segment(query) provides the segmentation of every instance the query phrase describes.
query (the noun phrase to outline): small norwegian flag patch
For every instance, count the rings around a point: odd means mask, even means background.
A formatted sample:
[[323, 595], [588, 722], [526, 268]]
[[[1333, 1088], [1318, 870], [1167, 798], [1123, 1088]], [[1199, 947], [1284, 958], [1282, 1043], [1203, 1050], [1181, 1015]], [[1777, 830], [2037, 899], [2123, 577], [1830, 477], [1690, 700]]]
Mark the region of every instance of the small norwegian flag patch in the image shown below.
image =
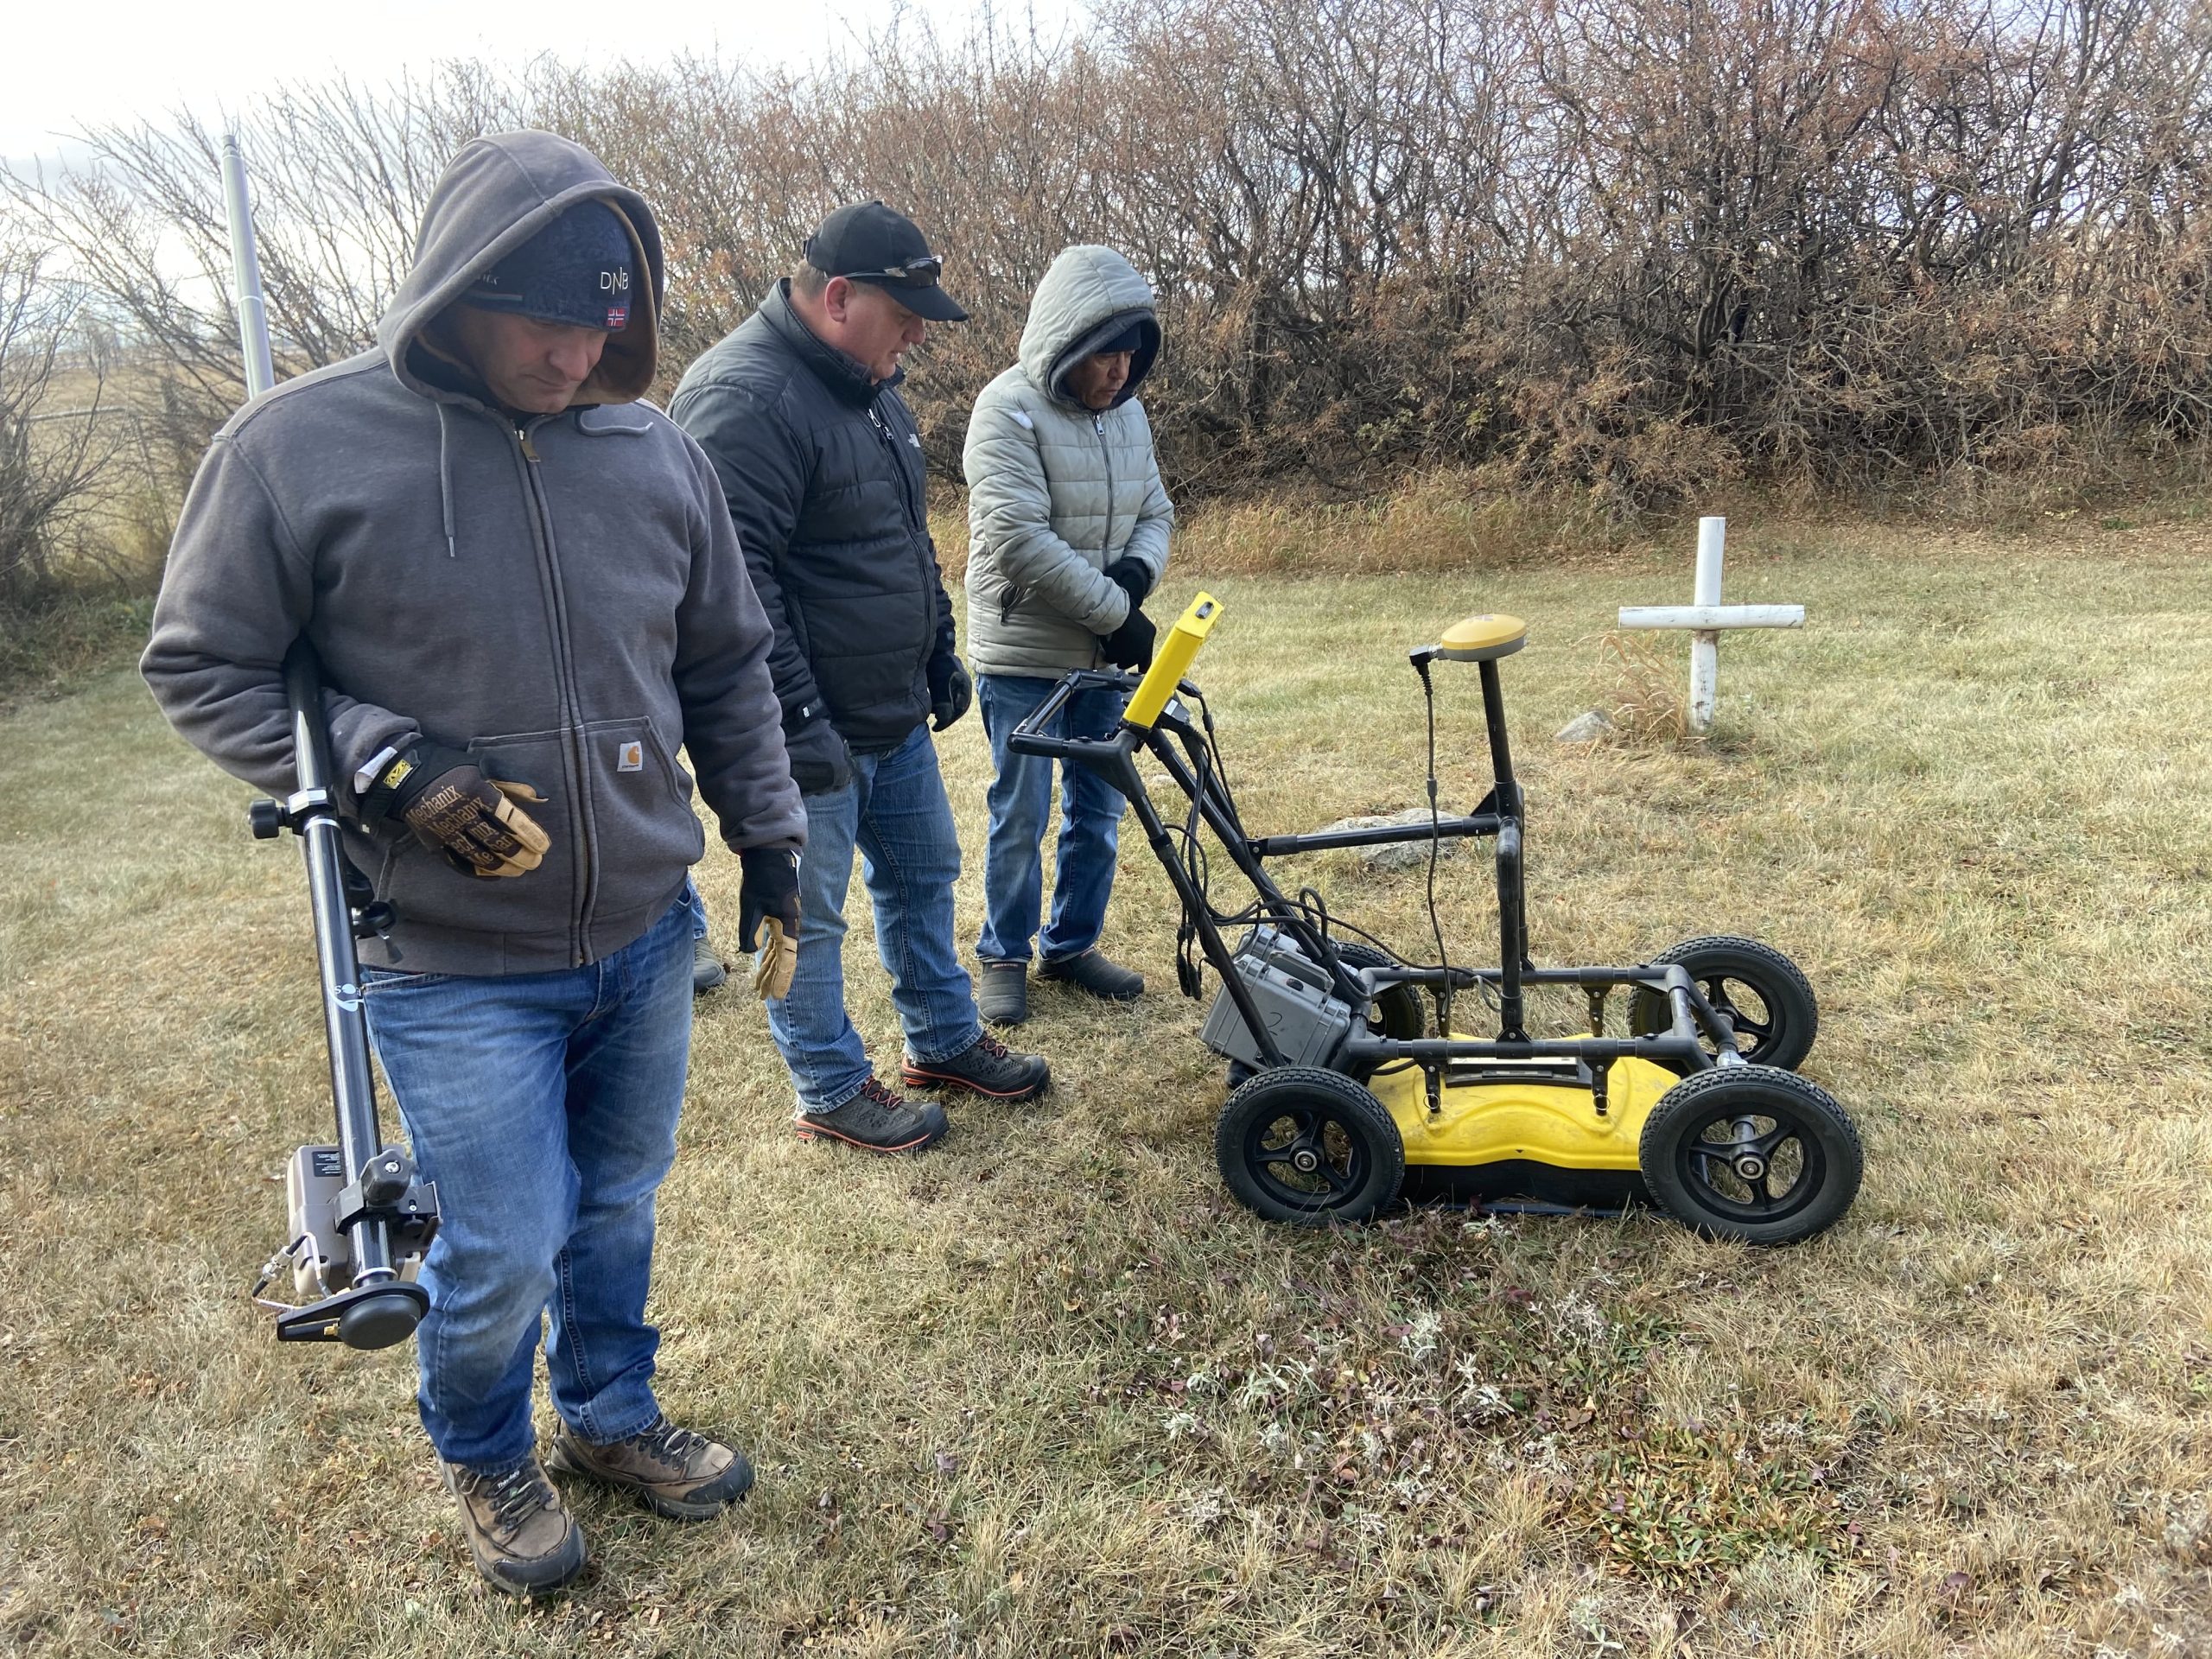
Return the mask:
[[608, 306], [606, 310], [606, 327], [610, 331], [621, 329], [627, 325], [628, 307], [625, 306]]

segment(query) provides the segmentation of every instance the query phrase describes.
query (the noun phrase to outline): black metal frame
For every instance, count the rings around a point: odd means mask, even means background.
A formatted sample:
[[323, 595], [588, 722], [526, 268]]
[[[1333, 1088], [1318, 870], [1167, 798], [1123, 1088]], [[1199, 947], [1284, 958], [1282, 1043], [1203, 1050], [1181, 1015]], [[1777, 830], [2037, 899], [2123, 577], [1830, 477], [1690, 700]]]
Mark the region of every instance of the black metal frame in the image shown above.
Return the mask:
[[318, 666], [303, 643], [296, 644], [284, 662], [284, 680], [293, 733], [297, 791], [283, 804], [264, 798], [251, 803], [248, 817], [256, 838], [272, 839], [288, 830], [301, 838], [308, 879], [338, 1146], [351, 1183], [338, 1195], [335, 1224], [349, 1240], [354, 1267], [351, 1287], [310, 1305], [280, 1312], [276, 1323], [280, 1341], [337, 1340], [357, 1348], [382, 1348], [406, 1338], [429, 1309], [428, 1292], [398, 1276], [403, 1256], [426, 1245], [436, 1226], [435, 1187], [420, 1180], [407, 1153], [384, 1144], [379, 1126], [355, 945], [356, 936], [389, 925], [389, 912], [349, 889], [359, 880], [341, 851]]
[[[1149, 729], [1125, 723], [1109, 738], [1052, 736], [1046, 730], [1071, 697], [1090, 689], [1135, 690], [1136, 677], [1109, 671], [1071, 671], [1008, 737], [1011, 749], [1085, 767], [1120, 790], [1171, 881], [1205, 953], [1269, 1068], [1285, 1064], [1238, 973], [1205, 896], [1192, 880], [1135, 764], [1140, 749], [1158, 761], [1258, 895], [1257, 918], [1288, 933], [1301, 952], [1329, 973], [1336, 995], [1363, 1015], [1370, 998], [1366, 972], [1377, 990], [1397, 982], [1455, 990], [1493, 987], [1500, 1020], [1495, 1041], [1447, 1036], [1400, 1040], [1375, 1033], [1359, 1019], [1341, 1050], [1338, 1069], [1363, 1076], [1396, 1062], [1417, 1064], [1426, 1075], [1430, 1109], [1441, 1109], [1441, 1084], [1510, 1078], [1587, 1088], [1600, 1116], [1606, 1110], [1606, 1074], [1612, 1062], [1632, 1056], [1689, 1071], [1741, 1062], [1733, 1027], [1679, 964], [1539, 968], [1529, 958], [1523, 876], [1523, 795], [1513, 772], [1497, 663], [1478, 662], [1494, 786], [1474, 812], [1413, 824], [1256, 837], [1248, 835], [1207, 757], [1208, 741], [1173, 698]], [[1265, 868], [1264, 860], [1328, 849], [1429, 841], [1433, 836], [1495, 838], [1500, 950], [1498, 968], [1402, 966], [1364, 970], [1351, 968], [1306, 909], [1287, 897]], [[1580, 986], [1588, 997], [1593, 1035], [1580, 1039], [1530, 1039], [1524, 1026], [1524, 988], [1532, 985]], [[1667, 1033], [1611, 1039], [1603, 1036], [1603, 1007], [1611, 991], [1624, 987], [1645, 987], [1667, 996], [1673, 1017]], [[1181, 692], [1199, 695], [1186, 680]]]

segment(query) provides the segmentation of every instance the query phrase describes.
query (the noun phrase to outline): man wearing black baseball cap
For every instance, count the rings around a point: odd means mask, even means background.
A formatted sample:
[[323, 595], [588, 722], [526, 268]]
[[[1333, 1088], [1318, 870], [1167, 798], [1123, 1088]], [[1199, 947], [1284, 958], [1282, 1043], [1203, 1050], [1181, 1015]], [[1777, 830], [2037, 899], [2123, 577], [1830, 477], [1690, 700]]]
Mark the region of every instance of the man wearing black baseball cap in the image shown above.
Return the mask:
[[954, 620], [927, 525], [925, 469], [918, 430], [898, 390], [905, 353], [925, 340], [931, 322], [964, 321], [967, 314], [938, 284], [943, 262], [912, 221], [876, 200], [837, 209], [807, 239], [803, 259], [739, 327], [692, 363], [670, 410], [712, 460], [776, 641], [770, 661], [792, 770], [809, 821], [797, 969], [787, 995], [768, 1001], [770, 1027], [794, 1081], [800, 1135], [882, 1152], [919, 1150], [944, 1136], [948, 1120], [936, 1103], [912, 1103], [878, 1079], [844, 1007], [841, 951], [855, 852], [860, 855], [906, 1047], [901, 1079], [906, 1088], [954, 1087], [1001, 1101], [1029, 1100], [1050, 1082], [1041, 1058], [1012, 1052], [983, 1029], [954, 943], [953, 889], [961, 856], [931, 735], [967, 713], [973, 687], [955, 652]]
[[804, 245], [805, 264], [830, 277], [842, 276], [885, 289], [905, 308], [929, 321], [965, 322], [969, 314], [938, 285], [943, 261], [931, 251], [916, 225], [878, 200], [840, 208], [826, 218]]

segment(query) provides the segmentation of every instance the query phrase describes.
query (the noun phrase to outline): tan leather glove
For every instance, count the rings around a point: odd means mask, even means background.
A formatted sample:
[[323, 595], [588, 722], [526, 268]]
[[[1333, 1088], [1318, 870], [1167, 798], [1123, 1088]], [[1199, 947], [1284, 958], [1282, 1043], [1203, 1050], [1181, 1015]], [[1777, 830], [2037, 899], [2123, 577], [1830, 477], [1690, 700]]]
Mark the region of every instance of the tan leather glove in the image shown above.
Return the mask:
[[755, 952], [751, 988], [764, 1001], [786, 996], [796, 969], [800, 916], [798, 853], [789, 849], [760, 848], [740, 850], [741, 869], [740, 933], [744, 948]]
[[484, 877], [516, 877], [537, 868], [550, 847], [550, 837], [518, 802], [542, 804], [545, 798], [526, 783], [486, 778], [473, 754], [426, 741], [413, 745], [388, 766], [363, 798], [364, 812], [404, 823], [422, 842], [464, 873]]

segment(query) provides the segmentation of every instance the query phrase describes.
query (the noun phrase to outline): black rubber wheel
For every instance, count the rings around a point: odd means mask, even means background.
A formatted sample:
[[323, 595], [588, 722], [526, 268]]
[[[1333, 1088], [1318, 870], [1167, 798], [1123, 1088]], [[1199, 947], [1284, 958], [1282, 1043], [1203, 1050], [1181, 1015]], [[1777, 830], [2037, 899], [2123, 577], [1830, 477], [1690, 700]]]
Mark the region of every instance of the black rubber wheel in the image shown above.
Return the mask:
[[[1681, 964], [1713, 1007], [1729, 1018], [1738, 1033], [1742, 1058], [1753, 1064], [1794, 1070], [1812, 1050], [1818, 1027], [1818, 1005], [1810, 983], [1788, 956], [1758, 941], [1737, 936], [1704, 936], [1680, 943], [1650, 959], [1653, 965]], [[1663, 1033], [1671, 1027], [1669, 1002], [1663, 994], [1640, 986], [1631, 995], [1628, 1014], [1630, 1033], [1639, 1036]]]
[[1375, 1096], [1349, 1077], [1315, 1067], [1284, 1067], [1261, 1073], [1236, 1090], [1222, 1109], [1217, 1126], [1217, 1158], [1224, 1179], [1235, 1198], [1263, 1218], [1295, 1225], [1317, 1226], [1366, 1220], [1395, 1199], [1404, 1176], [1404, 1148], [1396, 1124]]
[[1767, 1245], [1790, 1243], [1823, 1231], [1843, 1216], [1857, 1193], [1863, 1173], [1863, 1151], [1856, 1129], [1840, 1106], [1819, 1085], [1793, 1072], [1764, 1065], [1729, 1065], [1696, 1073], [1667, 1091], [1649, 1115], [1640, 1136], [1639, 1165], [1646, 1186], [1669, 1214], [1707, 1236]]
[[[1415, 985], [1400, 982], [1382, 988], [1370, 1003], [1368, 1023], [1372, 1033], [1395, 1040], [1415, 1040], [1428, 1034], [1429, 1002]], [[1337, 948], [1339, 957], [1348, 967], [1361, 969], [1402, 966], [1399, 960], [1382, 949], [1360, 941], [1338, 941]]]

